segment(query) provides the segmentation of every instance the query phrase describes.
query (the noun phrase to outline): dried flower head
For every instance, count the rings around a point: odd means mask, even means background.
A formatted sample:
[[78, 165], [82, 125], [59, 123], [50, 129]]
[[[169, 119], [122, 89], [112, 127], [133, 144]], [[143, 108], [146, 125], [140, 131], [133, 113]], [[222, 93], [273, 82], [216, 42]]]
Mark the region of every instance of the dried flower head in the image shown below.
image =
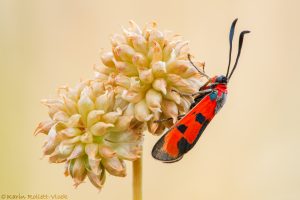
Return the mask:
[[[188, 51], [188, 42], [183, 40], [181, 36], [165, 31], [157, 30], [157, 23], [151, 23], [142, 30], [136, 23], [130, 21], [131, 28], [127, 29], [123, 28], [123, 34], [115, 34], [111, 37], [112, 51], [106, 52], [102, 54], [101, 58], [104, 65], [95, 66], [96, 76], [99, 80], [111, 80], [118, 97], [128, 102], [133, 111], [134, 116], [138, 121], [146, 123], [149, 131], [154, 134], [161, 134], [166, 127], [169, 127], [177, 121], [177, 116], [187, 112], [193, 100], [189, 95], [197, 91], [202, 85], [201, 76], [187, 59]], [[174, 119], [159, 124], [154, 121], [165, 118], [170, 118]], [[203, 67], [204, 63], [195, 62], [199, 67]], [[188, 94], [183, 97], [180, 93]]]
[[35, 134], [43, 133], [47, 135], [43, 149], [44, 155], [49, 156], [50, 163], [66, 163], [65, 176], [71, 175], [74, 180], [76, 186], [82, 182], [87, 175], [93, 185], [100, 189], [104, 183], [105, 179], [105, 170], [113, 175], [122, 177], [126, 175], [126, 170], [124, 160], [135, 160], [140, 156], [141, 138], [140, 131], [136, 129], [141, 128], [133, 125], [134, 120], [126, 105], [121, 102], [116, 100], [112, 86], [96, 80], [81, 82], [73, 88], [66, 87], [59, 90], [59, 98], [55, 99], [47, 99], [42, 101], [49, 109], [50, 120], [41, 122], [36, 129]]

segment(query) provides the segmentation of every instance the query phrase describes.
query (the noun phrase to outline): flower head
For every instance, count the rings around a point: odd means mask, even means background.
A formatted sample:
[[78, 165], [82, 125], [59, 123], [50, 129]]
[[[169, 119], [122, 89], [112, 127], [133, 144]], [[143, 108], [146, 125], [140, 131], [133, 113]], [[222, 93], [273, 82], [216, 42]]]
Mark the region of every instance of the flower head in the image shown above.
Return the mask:
[[122, 177], [126, 175], [126, 170], [124, 160], [135, 160], [140, 156], [141, 138], [140, 131], [135, 130], [142, 127], [134, 127], [133, 121], [133, 117], [128, 111], [128, 106], [120, 101], [116, 100], [114, 92], [112, 87], [96, 80], [91, 80], [82, 82], [72, 88], [66, 87], [59, 91], [59, 98], [42, 100], [42, 103], [49, 107], [50, 120], [41, 122], [36, 129], [35, 134], [43, 133], [47, 135], [43, 148], [44, 154], [48, 156], [51, 163], [66, 163], [65, 176], [71, 175], [74, 180], [76, 186], [82, 182], [87, 176], [93, 184], [100, 189], [104, 183], [105, 179], [105, 170], [113, 175]]
[[[151, 23], [142, 30], [139, 26], [130, 20], [130, 29], [123, 28], [123, 34], [115, 34], [111, 37], [112, 51], [103, 53], [101, 57], [103, 64], [95, 67], [97, 74], [96, 76], [99, 80], [110, 79], [115, 88], [114, 89], [118, 97], [128, 102], [133, 110], [134, 117], [139, 121], [146, 123], [149, 131], [154, 134], [161, 134], [165, 128], [174, 124], [177, 120], [178, 115], [188, 112], [190, 105], [193, 100], [189, 95], [197, 91], [202, 85], [201, 76], [192, 65], [187, 58], [188, 52], [188, 42], [183, 40], [181, 36], [165, 31], [157, 30], [157, 23]], [[170, 118], [174, 119], [159, 124], [154, 121], [165, 118]], [[204, 64], [197, 62], [198, 67], [203, 67]], [[180, 93], [188, 94], [183, 97]]]

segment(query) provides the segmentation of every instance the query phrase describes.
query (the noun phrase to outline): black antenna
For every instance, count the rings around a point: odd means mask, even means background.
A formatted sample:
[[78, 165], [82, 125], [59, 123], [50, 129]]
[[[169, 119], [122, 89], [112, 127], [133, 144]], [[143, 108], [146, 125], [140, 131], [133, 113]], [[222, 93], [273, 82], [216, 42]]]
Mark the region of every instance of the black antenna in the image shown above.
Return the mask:
[[195, 64], [191, 61], [190, 54], [188, 54], [188, 59], [190, 62], [196, 69], [200, 74], [204, 76], [208, 79], [210, 79], [210, 77], [204, 73], [199, 70]]
[[239, 39], [239, 43], [238, 52], [234, 66], [228, 78], [229, 81], [231, 77], [236, 68], [240, 55], [243, 43], [244, 35], [248, 33], [250, 33], [250, 31], [246, 30], [247, 31], [242, 31], [240, 34]]
[[232, 48], [232, 44], [234, 33], [236, 23], [238, 19], [237, 18], [232, 22], [229, 35], [229, 42], [230, 46], [229, 53], [229, 60], [227, 70], [226, 76], [228, 79], [228, 75], [230, 68], [231, 60]]

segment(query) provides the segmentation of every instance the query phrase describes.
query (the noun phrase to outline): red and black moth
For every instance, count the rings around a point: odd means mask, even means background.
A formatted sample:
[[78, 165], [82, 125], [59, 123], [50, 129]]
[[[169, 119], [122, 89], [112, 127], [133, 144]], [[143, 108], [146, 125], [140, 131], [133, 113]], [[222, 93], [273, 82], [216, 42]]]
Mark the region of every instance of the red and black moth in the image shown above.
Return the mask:
[[[240, 55], [242, 47], [244, 35], [251, 32], [249, 31], [242, 31], [239, 36], [239, 43], [237, 56], [231, 72], [229, 73], [231, 64], [232, 42], [234, 34], [234, 31], [237, 20], [236, 18], [232, 23], [229, 35], [229, 42], [230, 46], [229, 53], [229, 59], [226, 76], [222, 75], [211, 78], [203, 72], [202, 72], [194, 65], [189, 56], [188, 57], [192, 65], [197, 69], [199, 73], [206, 77], [209, 80], [201, 87], [197, 93], [193, 94], [194, 98], [194, 103], [190, 107], [190, 111], [186, 114], [182, 116], [179, 116], [179, 121], [164, 134], [155, 145], [152, 151], [152, 155], [154, 158], [168, 163], [175, 162], [181, 159], [185, 153], [192, 149], [207, 126], [216, 114], [222, 107], [226, 101], [227, 91], [227, 85], [232, 75], [236, 68]], [[158, 120], [157, 123], [166, 120], [170, 119]]]

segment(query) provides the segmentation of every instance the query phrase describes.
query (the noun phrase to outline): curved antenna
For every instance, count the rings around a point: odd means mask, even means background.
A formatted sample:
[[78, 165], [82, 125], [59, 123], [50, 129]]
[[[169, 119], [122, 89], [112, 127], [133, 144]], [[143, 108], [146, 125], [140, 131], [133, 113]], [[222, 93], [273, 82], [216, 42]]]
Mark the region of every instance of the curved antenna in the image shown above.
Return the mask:
[[208, 79], [210, 79], [210, 77], [204, 73], [199, 70], [196, 65], [192, 62], [190, 56], [192, 55], [188, 54], [188, 59], [190, 62], [200, 74], [204, 76]]
[[250, 33], [250, 31], [246, 30], [247, 31], [242, 31], [240, 34], [239, 39], [239, 43], [238, 52], [234, 66], [228, 78], [228, 82], [229, 81], [232, 75], [236, 68], [240, 55], [243, 43], [244, 35], [248, 33]]
[[230, 70], [231, 59], [232, 49], [232, 44], [234, 33], [236, 23], [238, 19], [237, 17], [232, 23], [231, 26], [229, 34], [229, 43], [230, 47], [229, 52], [229, 58], [227, 70], [226, 76], [228, 79], [228, 74]]

